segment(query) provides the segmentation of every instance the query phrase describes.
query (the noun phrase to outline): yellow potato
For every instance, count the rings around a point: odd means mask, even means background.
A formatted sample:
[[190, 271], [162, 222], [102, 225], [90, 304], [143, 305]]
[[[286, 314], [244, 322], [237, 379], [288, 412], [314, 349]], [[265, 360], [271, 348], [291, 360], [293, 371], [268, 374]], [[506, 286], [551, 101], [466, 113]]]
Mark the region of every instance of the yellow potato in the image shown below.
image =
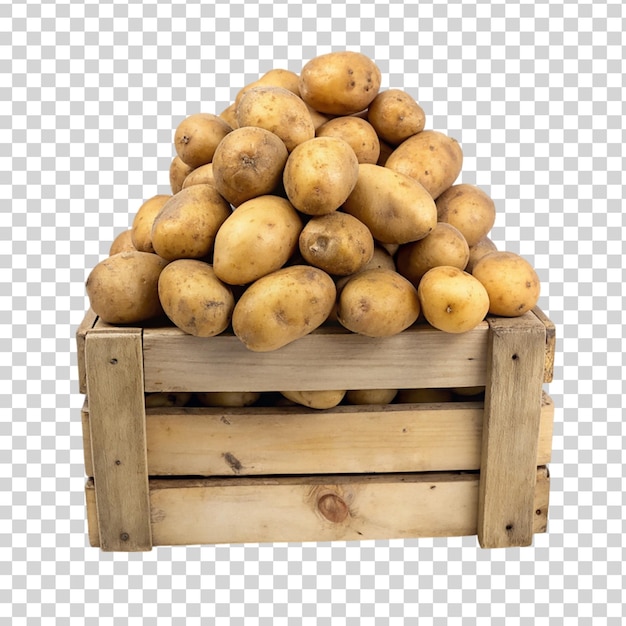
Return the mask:
[[192, 395], [190, 392], [155, 392], [153, 393], [147, 393], [145, 397], [145, 405], [146, 409], [152, 408], [177, 407], [185, 406], [190, 402]]
[[438, 266], [428, 271], [421, 279], [418, 289], [418, 294], [423, 314], [429, 324], [438, 329], [450, 333], [464, 333], [474, 328], [483, 321], [489, 309], [489, 296], [481, 283], [471, 275], [456, 267], [448, 266]]
[[152, 241], [152, 227], [155, 219], [172, 195], [162, 194], [152, 197], [144, 202], [138, 210], [134, 218], [131, 230], [131, 236], [133, 244], [137, 250], [148, 252], [154, 252]]
[[300, 97], [299, 86], [299, 76], [292, 71], [280, 68], [275, 68], [265, 73], [258, 79], [244, 86], [238, 93], [235, 100], [235, 106], [238, 107], [243, 96], [250, 90], [260, 86], [264, 86], [279, 87], [287, 90]]
[[348, 390], [345, 397], [349, 404], [358, 405], [381, 404], [388, 404], [393, 401], [398, 391], [394, 389], [370, 389], [366, 390]]
[[136, 250], [136, 249], [132, 241], [132, 233], [131, 228], [127, 230], [123, 231], [116, 236], [111, 244], [109, 251], [109, 257], [120, 252], [131, 251]]
[[173, 194], [178, 193], [182, 188], [184, 181], [187, 177], [194, 169], [186, 164], [177, 156], [175, 156], [170, 164], [169, 175], [170, 186]]
[[357, 218], [367, 226], [376, 240], [382, 243], [400, 244], [418, 240], [426, 236], [436, 225], [436, 207], [432, 198], [419, 182], [405, 175], [384, 167], [372, 164], [359, 164], [358, 169], [358, 178], [355, 186], [343, 205], [343, 210]]
[[344, 276], [360, 271], [371, 259], [374, 253], [374, 240], [368, 228], [356, 218], [348, 214], [340, 212], [335, 212], [330, 214], [311, 218], [301, 231], [299, 239], [299, 249], [304, 259], [310, 264], [323, 270], [332, 275]]
[[213, 269], [209, 264], [202, 261], [190, 259], [178, 259], [170, 263], [161, 273], [158, 283], [158, 290], [160, 301], [167, 316], [178, 328], [191, 335], [203, 337], [211, 337], [221, 333], [228, 327], [234, 306], [234, 299], [230, 288], [217, 278]]
[[475, 245], [481, 238], [485, 237], [495, 224], [496, 213], [494, 201], [481, 189], [471, 184], [460, 184], [452, 186], [437, 198], [436, 204], [438, 213], [438, 221], [448, 223], [454, 226], [462, 233], [470, 247]]
[[183, 189], [193, 185], [202, 184], [210, 184], [215, 186], [215, 182], [213, 174], [213, 163], [208, 163], [193, 170], [184, 180], [182, 186]]
[[261, 393], [257, 392], [198, 392], [194, 394], [201, 405], [208, 407], [246, 407], [254, 404], [261, 398]]
[[421, 132], [425, 125], [425, 112], [409, 93], [399, 89], [390, 89], [379, 93], [369, 106], [367, 118], [382, 140], [392, 145], [398, 145], [411, 136]]
[[396, 256], [397, 271], [410, 281], [417, 287], [423, 275], [433, 267], [442, 266], [452, 266], [465, 270], [469, 257], [469, 248], [461, 232], [450, 224], [438, 222], [429, 235], [418, 241], [406, 244], [400, 247]]
[[216, 150], [213, 159], [213, 172], [216, 190], [232, 205], [237, 206], [254, 197], [270, 194], [279, 186], [288, 155], [287, 149], [284, 143], [278, 136], [262, 128], [244, 127], [233, 130], [221, 141]]
[[281, 393], [284, 397], [293, 402], [314, 409], [330, 409], [340, 404], [344, 397], [346, 392], [345, 390], [323, 390], [321, 391], [282, 391]]
[[474, 245], [469, 247], [469, 259], [465, 270], [469, 273], [473, 273], [473, 268], [480, 258], [491, 252], [497, 251], [497, 246], [488, 236], [484, 236]]
[[211, 162], [216, 148], [223, 138], [233, 130], [229, 124], [222, 118], [216, 115], [208, 113], [195, 113], [185, 118], [175, 130], [174, 143], [177, 154], [181, 161], [190, 167], [195, 168]]
[[112, 324], [129, 324], [141, 322], [163, 314], [158, 294], [158, 280], [160, 274], [167, 264], [166, 260], [154, 254], [138, 251], [127, 251], [112, 255], [101, 261], [91, 270], [86, 282], [86, 290], [92, 310], [105, 322]]
[[308, 334], [317, 328], [327, 319], [333, 308], [336, 296], [336, 288], [330, 276], [320, 269], [308, 266], [296, 265], [280, 269], [257, 280], [245, 291], [238, 301], [233, 312], [232, 322], [234, 333], [249, 350], [261, 352], [276, 350]]
[[180, 191], [167, 201], [153, 222], [151, 235], [153, 248], [157, 254], [170, 261], [183, 258], [200, 259], [209, 255], [213, 248], [215, 236], [220, 226], [231, 214], [230, 206], [212, 185], [204, 184], [189, 187]]
[[297, 212], [287, 200], [281, 197], [268, 195], [254, 198], [243, 203], [228, 217], [217, 232], [214, 246], [213, 265], [216, 275], [225, 282], [234, 285], [245, 285], [282, 267], [294, 253], [298, 246], [298, 238], [302, 229], [302, 221]]
[[319, 112], [315, 110], [309, 105], [305, 103], [311, 117], [314, 127], [316, 131], [323, 125], [332, 119], [333, 119], [333, 116], [324, 114]]
[[286, 162], [283, 175], [284, 188], [287, 196], [296, 209], [308, 215], [324, 215], [334, 212], [343, 204], [355, 185], [359, 174], [359, 166], [357, 158], [353, 150], [347, 142], [337, 137], [317, 137], [298, 145], [291, 153]]
[[279, 137], [290, 152], [299, 144], [315, 137], [315, 128], [307, 107], [303, 100], [289, 90], [280, 87], [264, 86], [257, 86], [247, 91], [240, 100], [237, 109], [237, 119], [239, 127], [252, 126], [266, 129]]
[[462, 169], [463, 155], [459, 143], [454, 139], [442, 133], [432, 130], [426, 130], [410, 137], [400, 144], [387, 159], [385, 167], [409, 176], [420, 182], [434, 199], [438, 197], [452, 185], [459, 175]]
[[506, 251], [496, 251], [483, 256], [475, 265], [473, 269], [473, 276], [481, 282], [489, 295], [490, 304], [489, 312], [495, 315], [510, 317], [519, 317], [537, 305], [540, 294], [540, 280], [533, 266], [524, 258], [518, 254]]
[[340, 324], [350, 331], [371, 337], [386, 337], [400, 333], [416, 321], [420, 311], [420, 307], [415, 287], [398, 273], [387, 269], [371, 269], [357, 274], [344, 286], [339, 296], [337, 306], [337, 318]]
[[355, 153], [359, 163], [371, 163], [376, 164], [380, 155], [380, 142], [376, 133], [372, 125], [364, 119], [354, 116], [342, 116], [330, 120], [318, 128], [316, 132], [316, 136], [321, 137], [338, 137], [344, 140], [351, 146]]
[[367, 108], [379, 91], [381, 82], [381, 72], [374, 62], [362, 53], [349, 51], [342, 51], [320, 55], [307, 62], [301, 70], [299, 88], [301, 98], [317, 111], [334, 115], [348, 115], [360, 112]]
[[233, 102], [220, 113], [219, 116], [222, 119], [233, 129], [239, 128], [238, 127], [236, 115], [236, 104], [237, 103]]

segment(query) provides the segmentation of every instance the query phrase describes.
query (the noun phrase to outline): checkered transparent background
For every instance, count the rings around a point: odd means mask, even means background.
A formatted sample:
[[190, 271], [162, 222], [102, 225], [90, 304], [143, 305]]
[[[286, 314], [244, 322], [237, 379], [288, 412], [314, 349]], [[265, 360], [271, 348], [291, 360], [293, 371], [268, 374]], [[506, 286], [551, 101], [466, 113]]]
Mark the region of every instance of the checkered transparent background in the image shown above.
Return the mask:
[[[623, 624], [624, 613], [624, 492], [623, 488], [624, 272], [624, 11], [621, 1], [432, 2], [284, 2], [143, 2], [0, 1], [0, 304], [1, 382], [0, 625], [217, 624], [417, 624], [421, 626]], [[106, 255], [114, 235], [127, 228], [143, 199], [167, 191], [174, 128], [188, 113], [222, 111], [240, 88], [274, 66], [299, 71], [305, 61], [326, 51], [356, 48], [375, 59], [384, 74], [383, 87], [406, 88], [427, 112], [428, 126], [455, 136], [465, 149], [464, 169], [459, 181], [478, 184], [494, 198], [499, 213], [491, 236], [500, 247], [521, 253], [534, 264], [544, 284], [540, 304], [558, 328], [555, 380], [547, 387], [556, 405], [549, 533], [536, 536], [533, 548], [480, 551], [474, 538], [319, 544], [293, 544], [159, 548], [140, 554], [108, 554], [87, 546], [84, 501], [84, 476], [74, 334], [87, 306], [83, 283], [89, 270]]]

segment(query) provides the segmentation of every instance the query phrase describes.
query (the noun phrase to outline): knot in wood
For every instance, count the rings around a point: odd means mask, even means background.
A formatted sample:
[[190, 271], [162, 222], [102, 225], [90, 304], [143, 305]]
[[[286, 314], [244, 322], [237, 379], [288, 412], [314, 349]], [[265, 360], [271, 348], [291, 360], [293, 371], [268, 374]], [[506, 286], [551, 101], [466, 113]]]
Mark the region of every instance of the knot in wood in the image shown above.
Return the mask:
[[317, 502], [318, 509], [324, 518], [333, 523], [341, 523], [346, 519], [349, 513], [348, 507], [339, 495], [329, 493], [321, 497]]

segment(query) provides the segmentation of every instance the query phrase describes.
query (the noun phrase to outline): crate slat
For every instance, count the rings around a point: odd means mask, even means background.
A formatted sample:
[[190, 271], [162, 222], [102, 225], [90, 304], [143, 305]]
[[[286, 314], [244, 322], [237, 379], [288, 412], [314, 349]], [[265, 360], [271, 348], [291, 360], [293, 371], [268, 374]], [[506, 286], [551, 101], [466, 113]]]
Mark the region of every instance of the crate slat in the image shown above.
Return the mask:
[[102, 332], [92, 331], [86, 336], [85, 347], [86, 378], [89, 402], [91, 451], [94, 479], [97, 485], [96, 504], [101, 546], [103, 550], [112, 551], [117, 550], [132, 551], [149, 550], [152, 546], [149, 519], [148, 478], [146, 449], [141, 330], [126, 328], [116, 332], [112, 331]]
[[533, 503], [535, 489], [538, 436], [540, 423], [545, 359], [546, 332], [544, 324], [529, 312], [518, 318], [490, 318], [489, 323], [491, 329], [489, 359], [483, 426], [478, 531], [480, 546], [487, 547], [524, 546], [532, 544], [534, 514]]
[[77, 361], [78, 377], [79, 393], [83, 394], [87, 394], [86, 381], [85, 356], [84, 345], [85, 347], [85, 338], [89, 330], [93, 328], [98, 318], [94, 311], [90, 308], [86, 313], [81, 323], [77, 329], [75, 335], [77, 354]]
[[[460, 335], [447, 334], [426, 325], [417, 325], [396, 336], [381, 339], [369, 338], [329, 327], [321, 329], [273, 352], [257, 353], [249, 351], [236, 336], [225, 334], [210, 338], [200, 338], [185, 334], [177, 329], [145, 329], [144, 334], [144, 362], [146, 391], [266, 391], [398, 388], [412, 388], [478, 386], [485, 385], [488, 325], [484, 321], [476, 329]], [[455, 362], [449, 361], [452, 353]]]
[[[340, 541], [475, 535], [477, 531], [478, 473], [387, 474], [386, 475], [205, 479], [150, 479], [151, 520], [153, 545], [193, 545], [198, 544], [333, 541]], [[546, 531], [549, 491], [549, 475], [545, 467], [536, 468], [533, 528], [537, 533]], [[97, 547], [100, 543], [93, 513], [95, 504], [93, 481], [87, 481], [86, 490], [90, 544]]]

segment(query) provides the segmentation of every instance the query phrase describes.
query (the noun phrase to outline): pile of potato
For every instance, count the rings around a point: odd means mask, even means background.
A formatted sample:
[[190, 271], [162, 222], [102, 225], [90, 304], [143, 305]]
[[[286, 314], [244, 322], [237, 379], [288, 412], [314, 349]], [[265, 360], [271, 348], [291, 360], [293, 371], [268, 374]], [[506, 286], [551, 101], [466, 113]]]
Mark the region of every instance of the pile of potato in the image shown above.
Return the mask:
[[360, 53], [344, 51], [319, 56], [307, 62], [299, 74], [281, 69], [272, 70], [239, 91], [235, 101], [219, 114], [199, 112], [184, 119], [174, 131], [175, 155], [169, 171], [171, 193], [148, 198], [137, 210], [131, 228], [114, 239], [109, 256], [92, 269], [85, 285], [93, 311], [110, 324], [134, 324], [163, 315], [188, 334], [209, 338], [230, 329], [250, 351], [275, 351], [327, 323], [338, 323], [350, 331], [371, 337], [395, 336], [420, 320], [448, 333], [462, 333], [476, 327], [488, 314], [518, 317], [536, 305], [540, 289], [538, 276], [527, 260], [512, 252], [498, 251], [488, 235], [495, 222], [495, 204], [485, 192], [470, 184], [454, 184], [462, 170], [463, 154], [459, 142], [443, 133], [427, 129], [423, 108], [402, 89], [381, 90], [381, 72], [372, 59]]

